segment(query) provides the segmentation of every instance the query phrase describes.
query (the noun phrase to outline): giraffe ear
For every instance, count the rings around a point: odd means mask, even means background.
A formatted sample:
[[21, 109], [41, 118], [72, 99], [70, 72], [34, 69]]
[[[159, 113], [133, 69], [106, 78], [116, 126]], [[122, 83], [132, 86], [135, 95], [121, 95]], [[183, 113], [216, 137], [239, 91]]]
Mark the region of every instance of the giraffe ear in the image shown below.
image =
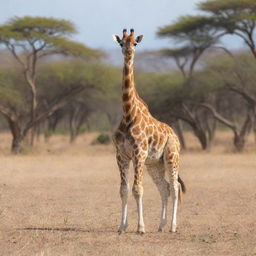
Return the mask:
[[142, 41], [143, 35], [141, 35], [136, 38], [136, 42], [139, 43]]
[[112, 35], [112, 36], [114, 40], [115, 41], [119, 43], [120, 43], [121, 40], [118, 35]]

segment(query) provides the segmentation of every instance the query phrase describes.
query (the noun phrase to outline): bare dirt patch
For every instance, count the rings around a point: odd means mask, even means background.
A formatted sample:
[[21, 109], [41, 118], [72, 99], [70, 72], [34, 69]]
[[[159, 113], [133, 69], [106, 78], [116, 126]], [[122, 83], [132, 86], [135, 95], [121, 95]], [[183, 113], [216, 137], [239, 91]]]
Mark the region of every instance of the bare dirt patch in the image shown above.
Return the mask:
[[[2, 155], [0, 157], [1, 166], [0, 193], [0, 255], [130, 255], [196, 255], [229, 256], [244, 255], [256, 255], [256, 156], [254, 152], [240, 154], [228, 153], [223, 148], [219, 150], [214, 149], [212, 153], [203, 153], [195, 149], [191, 152], [183, 153], [180, 173], [187, 185], [188, 189], [178, 213], [178, 232], [174, 234], [169, 233], [170, 223], [163, 233], [156, 232], [160, 215], [160, 198], [154, 184], [145, 171], [144, 186], [144, 210], [146, 229], [147, 233], [143, 236], [135, 235], [137, 218], [135, 204], [131, 195], [129, 203], [129, 223], [128, 232], [120, 237], [117, 233], [120, 215], [119, 182], [119, 175], [112, 146], [91, 146], [90, 142], [95, 135], [86, 135], [80, 137], [75, 146], [68, 146], [68, 138], [63, 136], [53, 137], [48, 145], [42, 142], [36, 147], [36, 152], [21, 156], [12, 156], [6, 153], [7, 145], [1, 146]], [[1, 141], [9, 141], [6, 135], [1, 137]]]

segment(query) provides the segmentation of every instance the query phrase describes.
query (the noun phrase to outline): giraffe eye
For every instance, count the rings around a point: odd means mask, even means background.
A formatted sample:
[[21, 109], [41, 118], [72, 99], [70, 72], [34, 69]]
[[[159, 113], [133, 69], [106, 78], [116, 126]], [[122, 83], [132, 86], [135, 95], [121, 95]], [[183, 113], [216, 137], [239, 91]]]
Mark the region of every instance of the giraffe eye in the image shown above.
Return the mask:
[[123, 47], [123, 43], [120, 43], [120, 46]]
[[137, 43], [134, 43], [134, 46], [137, 46]]

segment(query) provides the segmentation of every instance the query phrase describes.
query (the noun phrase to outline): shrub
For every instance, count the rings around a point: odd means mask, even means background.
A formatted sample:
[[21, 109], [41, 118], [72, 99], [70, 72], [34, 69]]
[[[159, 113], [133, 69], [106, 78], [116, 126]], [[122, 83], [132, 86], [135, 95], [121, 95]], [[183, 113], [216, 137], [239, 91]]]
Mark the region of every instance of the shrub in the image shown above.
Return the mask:
[[111, 140], [109, 135], [105, 133], [101, 133], [95, 140], [93, 143], [94, 144], [105, 144], [105, 145], [110, 143]]

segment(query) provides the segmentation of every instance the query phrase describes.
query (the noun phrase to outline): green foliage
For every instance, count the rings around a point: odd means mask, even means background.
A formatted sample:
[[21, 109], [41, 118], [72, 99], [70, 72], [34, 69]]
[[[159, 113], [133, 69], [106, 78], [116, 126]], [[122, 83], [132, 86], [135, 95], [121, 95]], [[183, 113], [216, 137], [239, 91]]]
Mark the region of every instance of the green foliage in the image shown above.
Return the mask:
[[[0, 27], [0, 42], [4, 43], [11, 50], [15, 49], [16, 54], [19, 47], [23, 51], [31, 51], [31, 52], [35, 50], [38, 57], [54, 54], [60, 54], [77, 56], [86, 57], [94, 57], [98, 58], [102, 56], [102, 52], [95, 50], [93, 50], [80, 43], [68, 39], [69, 36], [77, 32], [75, 27], [73, 23], [67, 20], [51, 18], [41, 17], [34, 17], [27, 16], [23, 17], [16, 17], [11, 19], [5, 24]], [[13, 41], [17, 42], [14, 45]]]
[[7, 67], [2, 66], [1, 68], [0, 66], [0, 100], [2, 105], [12, 107], [10, 108], [22, 110], [26, 108], [26, 104], [23, 100], [23, 97], [26, 97], [26, 92], [25, 94], [24, 90], [26, 87], [23, 77], [17, 69], [13, 69], [13, 70]]
[[189, 15], [180, 17], [174, 24], [171, 24], [160, 28], [157, 33], [159, 37], [171, 37], [182, 42], [184, 39], [197, 46], [208, 44], [216, 43], [215, 37], [217, 24], [215, 19], [211, 17], [205, 16], [196, 16]]
[[4, 25], [0, 26], [0, 38], [4, 41], [14, 40], [19, 41], [26, 41], [30, 42], [35, 45], [35, 43], [40, 44], [39, 48], [41, 44], [40, 40], [45, 40], [49, 38], [57, 38], [60, 36], [65, 36], [70, 35], [76, 32], [75, 26], [69, 21], [65, 20], [50, 18], [40, 17], [34, 17], [26, 16], [24, 17], [15, 17], [11, 19]]
[[56, 38], [51, 38], [45, 39], [45, 43], [46, 42], [53, 47], [54, 47], [54, 51], [55, 53], [59, 53], [65, 55], [71, 55], [76, 57], [93, 58], [99, 58], [103, 56], [103, 54], [102, 52], [91, 49], [85, 46], [84, 44], [73, 41], [70, 40], [63, 37], [54, 37]]
[[238, 30], [246, 34], [248, 30], [250, 35], [251, 31], [252, 32], [255, 26], [256, 14], [256, 4], [255, 0], [224, 0], [226, 1], [218, 0], [208, 0], [198, 4], [199, 9], [210, 13], [217, 23], [219, 28], [223, 28], [229, 33], [233, 33]]
[[103, 91], [108, 91], [109, 87], [116, 83], [119, 78], [117, 71], [117, 69], [112, 67], [103, 65], [98, 63], [89, 63], [84, 61], [80, 59], [66, 59], [68, 60], [55, 61], [49, 64], [42, 64], [39, 70], [38, 83], [40, 86], [45, 88], [45, 91], [47, 94], [49, 89], [53, 93], [56, 87], [56, 91], [74, 86], [83, 86], [88, 89], [92, 88]]
[[194, 33], [196, 29], [197, 30], [203, 32], [208, 30], [212, 28], [211, 24], [215, 24], [215, 20], [213, 18], [205, 16], [199, 16], [185, 15], [187, 16], [182, 16], [173, 24], [165, 26], [159, 29], [157, 33], [160, 36], [180, 36], [182, 35]]
[[67, 20], [61, 19], [50, 18], [42, 17], [36, 17], [27, 16], [23, 17], [15, 17], [9, 20], [6, 24], [11, 29], [16, 32], [18, 32], [22, 34], [27, 38], [32, 37], [54, 37], [62, 35], [68, 35], [73, 34], [77, 32], [75, 27], [73, 23]]
[[150, 110], [151, 110], [155, 113], [157, 113], [164, 109], [166, 109], [167, 105], [170, 107], [174, 105], [179, 103], [184, 96], [183, 85], [183, 79], [181, 75], [177, 73], [170, 73], [172, 74], [164, 73], [145, 73], [137, 75], [137, 86], [139, 93], [149, 106]]
[[[116, 106], [120, 103], [121, 89], [120, 83], [121, 79], [121, 72], [118, 68], [102, 65], [104, 64], [86, 62], [80, 59], [68, 59], [60, 61], [55, 61], [49, 64], [44, 64], [40, 66], [37, 81], [38, 85], [38, 95], [40, 102], [44, 102], [44, 105], [49, 105], [57, 99], [58, 99], [59, 95], [64, 94], [72, 88], [83, 87], [83, 91], [77, 95], [70, 101], [68, 106], [81, 104], [93, 113], [97, 113], [99, 111], [104, 114], [105, 119], [105, 123], [112, 122], [106, 119], [115, 116], [115, 112], [121, 110], [121, 106]], [[96, 120], [91, 121], [96, 124], [101, 128], [103, 120], [102, 119], [98, 114]], [[107, 127], [109, 129], [109, 123]]]
[[156, 52], [155, 53], [161, 56], [171, 57], [178, 58], [184, 57], [188, 57], [192, 54], [193, 50], [192, 47], [188, 46], [185, 46], [185, 47], [169, 49], [162, 49]]
[[225, 55], [212, 58], [207, 61], [206, 66], [204, 72], [208, 74], [208, 78], [212, 76], [215, 78], [211, 82], [216, 88], [219, 84], [219, 87], [223, 86], [228, 87], [235, 87], [240, 88], [247, 91], [249, 90], [252, 94], [256, 94], [256, 89], [255, 85], [256, 75], [255, 71], [256, 69], [256, 64], [254, 59], [247, 53], [240, 53], [231, 58]]
[[255, 0], [224, 0], [226, 1], [220, 0], [207, 0], [209, 1], [204, 1], [198, 4], [199, 9], [203, 10], [204, 11], [215, 13], [215, 14], [219, 14], [223, 12], [227, 12], [231, 14], [235, 14], [237, 12], [246, 11], [253, 14], [256, 9], [256, 4]]

